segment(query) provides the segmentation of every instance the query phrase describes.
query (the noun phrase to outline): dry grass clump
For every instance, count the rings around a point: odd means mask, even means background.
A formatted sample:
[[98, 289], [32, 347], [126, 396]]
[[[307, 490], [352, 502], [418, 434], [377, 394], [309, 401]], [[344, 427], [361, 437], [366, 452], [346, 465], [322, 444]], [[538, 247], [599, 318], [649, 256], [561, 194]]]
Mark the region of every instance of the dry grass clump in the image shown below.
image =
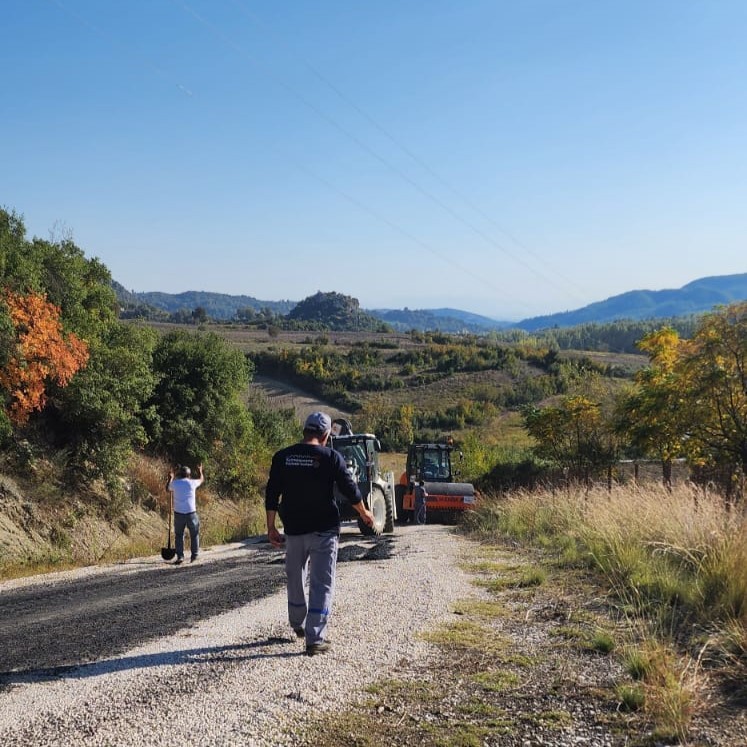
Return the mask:
[[629, 649], [623, 657], [628, 671], [634, 681], [632, 685], [626, 684], [621, 686], [619, 692], [622, 704], [630, 710], [642, 710], [655, 724], [653, 735], [666, 743], [686, 741], [689, 727], [698, 705], [698, 691], [701, 685], [701, 672], [697, 661], [680, 655], [671, 645], [654, 639], [648, 639], [639, 647]]
[[623, 704], [642, 698], [644, 711], [654, 717], [662, 734], [680, 738], [686, 733], [706, 668], [734, 685], [744, 681], [747, 670], [747, 521], [742, 511], [713, 496], [707, 497], [688, 484], [669, 491], [657, 485], [588, 490], [580, 487], [559, 491], [514, 494], [485, 500], [469, 518], [468, 529], [480, 537], [500, 536], [551, 550], [560, 563], [589, 567], [601, 573], [620, 603], [621, 609], [647, 644], [640, 656], [646, 662], [644, 676], [620, 696]]
[[658, 609], [663, 624], [675, 631], [694, 624], [706, 630], [723, 627], [727, 622], [735, 621], [745, 627], [747, 622], [747, 524], [741, 512], [730, 510], [718, 499], [702, 499], [694, 489], [684, 486], [672, 492], [654, 487], [636, 490], [597, 491], [582, 499], [578, 506], [579, 518], [578, 539], [597, 567], [603, 571], [620, 597], [650, 614]]
[[148, 505], [153, 508], [158, 507], [163, 516], [168, 513], [170, 505], [169, 495], [166, 489], [169, 467], [168, 463], [164, 460], [146, 456], [141, 454], [136, 454], [132, 457], [128, 472], [128, 477], [133, 498]]
[[486, 536], [498, 534], [557, 551], [568, 562], [583, 562], [602, 571], [618, 595], [636, 609], [669, 608], [663, 621], [671, 628], [693, 623], [708, 628], [736, 621], [747, 628], [747, 522], [741, 511], [730, 510], [717, 498], [704, 499], [694, 488], [683, 486], [671, 492], [657, 486], [643, 488], [581, 489], [535, 493], [517, 493], [504, 498], [487, 499], [468, 519], [467, 529]]

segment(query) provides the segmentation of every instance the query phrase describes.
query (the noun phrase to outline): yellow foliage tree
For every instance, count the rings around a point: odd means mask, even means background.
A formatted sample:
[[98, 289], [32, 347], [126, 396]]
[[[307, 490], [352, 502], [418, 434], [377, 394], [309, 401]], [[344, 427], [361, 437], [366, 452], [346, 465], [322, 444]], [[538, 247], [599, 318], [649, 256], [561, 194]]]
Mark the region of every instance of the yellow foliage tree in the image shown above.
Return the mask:
[[683, 388], [687, 391], [688, 441], [689, 448], [696, 452], [702, 462], [726, 468], [725, 486], [728, 497], [743, 492], [747, 469], [747, 301], [730, 305], [703, 317], [678, 366]]
[[661, 461], [663, 484], [671, 489], [673, 461], [685, 453], [686, 416], [683, 401], [686, 389], [683, 376], [678, 367], [688, 346], [672, 328], [666, 327], [646, 335], [637, 346], [650, 357], [650, 365], [636, 374], [636, 387], [620, 400], [615, 424], [619, 432], [626, 434], [634, 451], [643, 456], [655, 456]]

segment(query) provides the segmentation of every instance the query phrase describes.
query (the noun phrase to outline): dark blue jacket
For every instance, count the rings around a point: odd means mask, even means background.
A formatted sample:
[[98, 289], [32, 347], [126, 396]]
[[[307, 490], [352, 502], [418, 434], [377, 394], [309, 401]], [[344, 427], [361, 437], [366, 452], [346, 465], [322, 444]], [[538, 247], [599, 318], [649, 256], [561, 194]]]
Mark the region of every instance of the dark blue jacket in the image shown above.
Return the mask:
[[341, 455], [330, 448], [312, 444], [298, 443], [277, 452], [273, 458], [265, 494], [265, 509], [279, 511], [286, 535], [295, 535], [334, 529], [340, 527], [340, 512], [334, 494], [334, 485], [338, 485], [339, 490], [353, 505], [359, 503], [362, 499], [359, 489], [349, 472]]

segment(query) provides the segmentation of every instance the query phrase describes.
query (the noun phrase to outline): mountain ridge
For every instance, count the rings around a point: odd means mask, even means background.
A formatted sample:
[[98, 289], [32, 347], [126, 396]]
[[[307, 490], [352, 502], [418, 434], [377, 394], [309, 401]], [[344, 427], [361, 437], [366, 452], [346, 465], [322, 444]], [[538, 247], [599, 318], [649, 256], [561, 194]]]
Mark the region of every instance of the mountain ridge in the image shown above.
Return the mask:
[[720, 305], [725, 305], [733, 302], [747, 300], [747, 273], [722, 276], [710, 276], [694, 280], [678, 289], [646, 290], [632, 290], [585, 306], [580, 309], [525, 319], [513, 325], [528, 332], [554, 327], [567, 327], [587, 323], [609, 323], [622, 320], [638, 320], [658, 318], [670, 318], [706, 312]]
[[[376, 309], [360, 311], [380, 319], [397, 330], [409, 330], [486, 333], [492, 330], [521, 329], [529, 332], [558, 327], [571, 327], [586, 323], [609, 323], [622, 320], [667, 319], [707, 312], [720, 305], [747, 300], [747, 273], [698, 278], [677, 289], [645, 290], [631, 290], [574, 310], [527, 318], [517, 322], [503, 321], [467, 311], [446, 307], [431, 309]], [[130, 308], [154, 308], [163, 313], [191, 311], [198, 307], [214, 318], [224, 320], [237, 319], [241, 309], [253, 309], [258, 312], [266, 308], [277, 314], [288, 315], [300, 302], [288, 301], [263, 301], [247, 295], [234, 295], [201, 291], [188, 291], [177, 294], [128, 291], [118, 283], [112, 282], [121, 304]]]

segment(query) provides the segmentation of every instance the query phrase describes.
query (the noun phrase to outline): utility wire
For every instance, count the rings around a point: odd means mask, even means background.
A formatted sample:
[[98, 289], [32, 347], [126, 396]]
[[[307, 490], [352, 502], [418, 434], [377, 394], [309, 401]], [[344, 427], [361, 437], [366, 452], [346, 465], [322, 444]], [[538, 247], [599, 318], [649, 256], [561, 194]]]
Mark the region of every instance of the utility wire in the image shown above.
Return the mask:
[[[321, 183], [328, 189], [340, 196], [360, 210], [388, 226], [400, 234], [459, 270], [486, 285], [493, 291], [508, 296], [521, 303], [521, 299], [514, 297], [503, 289], [497, 287], [484, 277], [462, 266], [446, 253], [441, 252], [383, 215], [338, 187], [308, 167], [292, 159], [295, 168]], [[172, 77], [138, 52], [114, 39], [113, 41], [125, 52], [136, 56], [148, 67], [169, 83], [175, 85], [186, 94], [193, 97], [193, 92], [179, 83], [175, 83]], [[113, 40], [103, 30], [83, 17], [67, 8], [60, 0], [48, 0], [84, 26], [109, 43]], [[208, 23], [190, 8], [184, 7], [202, 23]], [[323, 116], [323, 112], [318, 112]]]
[[[584, 292], [576, 283], [559, 272], [532, 250], [503, 228], [490, 216], [474, 202], [442, 177], [424, 160], [403, 143], [311, 63], [296, 52], [258, 16], [247, 8], [241, 0], [229, 1], [257, 25], [273, 34], [275, 39], [280, 39], [284, 47], [319, 80], [337, 96], [440, 184], [500, 232], [505, 234], [512, 242], [551, 272], [554, 278], [559, 278], [576, 291]], [[490, 236], [485, 234], [433, 195], [427, 192], [406, 175], [365, 146], [365, 150], [371, 154], [428, 198], [493, 246], [530, 271], [557, 288], [555, 281], [535, 268], [531, 267], [524, 259]]]
[[[435, 256], [497, 293], [510, 298], [525, 308], [529, 308], [523, 300], [502, 288], [498, 287], [482, 274], [477, 273], [458, 263], [448, 254], [438, 250], [409, 231], [335, 185], [308, 167], [292, 159], [296, 168], [316, 180], [363, 212], [371, 216]], [[399, 175], [416, 189], [431, 199], [437, 199], [430, 195], [405, 174], [394, 167], [356, 136], [290, 86], [270, 73], [264, 66], [258, 64], [253, 58], [249, 57], [249, 61], [263, 72], [270, 75], [278, 85], [300, 100], [326, 122], [349, 138], [374, 158]], [[114, 42], [122, 51], [137, 58], [141, 63], [171, 85], [175, 86], [186, 95], [193, 97], [193, 92], [131, 46], [125, 45], [113, 38], [96, 25], [69, 8], [59, 0], [48, 0], [54, 5], [108, 43]], [[241, 55], [246, 55], [244, 49], [236, 44], [187, 4], [178, 0], [171, 0]], [[447, 205], [442, 206], [460, 220]]]
[[315, 179], [362, 211], [368, 214], [392, 228], [403, 236], [457, 269], [464, 274], [469, 276], [491, 290], [509, 298], [525, 308], [529, 308], [522, 298], [494, 285], [488, 278], [465, 267], [457, 262], [449, 255], [436, 249], [401, 226], [382, 215], [344, 191], [340, 189], [326, 179], [310, 169], [296, 163], [296, 167]]
[[[303, 104], [331, 126], [343, 134], [384, 166], [397, 174], [419, 192], [439, 205], [456, 219], [479, 233], [492, 244], [491, 239], [465, 221], [448, 206], [426, 191], [406, 174], [391, 164], [368, 145], [291, 86], [277, 76], [265, 66], [261, 64], [241, 46], [225, 35], [222, 30], [206, 19], [183, 0], [171, 0], [177, 5], [203, 25], [222, 42], [248, 60], [251, 65], [259, 70], [292, 96], [299, 99]], [[458, 264], [449, 256], [438, 251], [400, 226], [333, 185], [327, 180], [296, 162], [296, 166], [362, 210], [383, 222], [436, 256], [486, 285], [496, 292], [510, 297], [528, 308], [519, 298], [504, 289], [499, 289], [483, 276]]]

